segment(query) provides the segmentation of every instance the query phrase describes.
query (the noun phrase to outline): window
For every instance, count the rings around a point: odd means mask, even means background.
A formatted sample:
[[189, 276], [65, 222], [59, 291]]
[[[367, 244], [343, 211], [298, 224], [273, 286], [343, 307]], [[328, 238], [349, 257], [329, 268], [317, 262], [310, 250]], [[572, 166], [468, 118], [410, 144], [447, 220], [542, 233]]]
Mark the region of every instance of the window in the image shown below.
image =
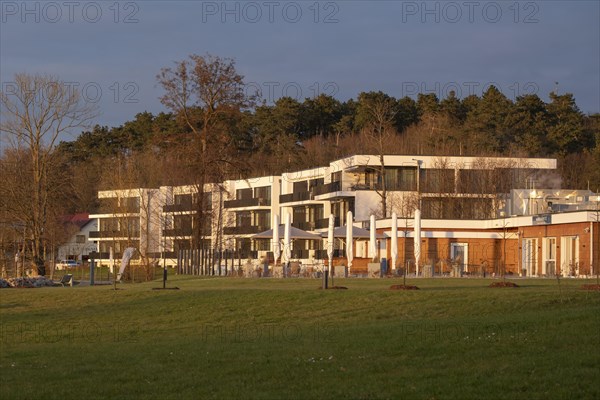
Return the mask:
[[260, 230], [266, 230], [270, 228], [271, 224], [271, 212], [269, 211], [256, 211], [254, 215], [255, 221], [255, 222], [254, 226], [258, 226]]
[[124, 199], [124, 204], [127, 211], [131, 212], [135, 212], [139, 211], [140, 205], [140, 201], [139, 197], [130, 197]]
[[301, 181], [299, 182], [294, 182], [293, 185], [293, 191], [294, 193], [303, 192], [307, 192], [308, 190], [308, 181]]
[[269, 200], [271, 199], [271, 187], [269, 186], [265, 186], [263, 187], [259, 187], [254, 189], [254, 198]]
[[250, 211], [243, 211], [241, 212], [237, 212], [236, 215], [236, 226], [239, 227], [246, 227], [251, 226], [252, 219]]
[[386, 183], [386, 189], [394, 191], [416, 191], [417, 187], [416, 183], [417, 167], [392, 167], [390, 168], [386, 167], [386, 175], [385, 179]]
[[422, 174], [421, 191], [425, 193], [454, 193], [454, 170], [446, 169], [421, 169]]
[[354, 199], [349, 199], [345, 201], [336, 201], [331, 203], [331, 207], [332, 213], [337, 220], [339, 220], [340, 227], [346, 224], [346, 216], [348, 211], [352, 211], [354, 215]]
[[192, 219], [190, 215], [175, 215], [174, 218], [174, 228], [178, 230], [191, 231], [192, 225]]
[[175, 205], [180, 205], [191, 206], [192, 204], [192, 195], [190, 194], [181, 194], [179, 195], [175, 195], [174, 201]]
[[237, 189], [236, 192], [236, 199], [239, 200], [246, 200], [251, 199], [253, 195], [251, 187], [246, 189]]
[[318, 179], [314, 179], [310, 180], [308, 186], [309, 186], [309, 190], [315, 187], [321, 186], [324, 185], [324, 178], [316, 178]]
[[341, 182], [342, 180], [342, 172], [340, 171], [335, 172], [331, 173], [331, 182]]
[[76, 243], [81, 244], [85, 243], [86, 241], [86, 236], [84, 235], [77, 235], [76, 238]]
[[99, 230], [103, 232], [114, 232], [118, 231], [118, 219], [116, 218], [103, 218], [101, 219], [100, 220], [100, 228]]
[[307, 208], [308, 213], [308, 217], [307, 221], [311, 222], [315, 222], [319, 220], [324, 219], [324, 209], [323, 205], [314, 205], [316, 206], [311, 206]]

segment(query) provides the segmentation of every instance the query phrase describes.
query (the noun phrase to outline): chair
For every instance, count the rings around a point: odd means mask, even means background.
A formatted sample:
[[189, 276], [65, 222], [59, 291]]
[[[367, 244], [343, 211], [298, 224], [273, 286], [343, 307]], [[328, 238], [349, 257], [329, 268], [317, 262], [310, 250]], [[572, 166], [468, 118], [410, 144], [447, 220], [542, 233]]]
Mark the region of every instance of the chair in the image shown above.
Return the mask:
[[71, 274], [65, 274], [59, 283], [60, 284], [64, 287], [65, 287], [65, 285], [73, 286], [73, 275]]

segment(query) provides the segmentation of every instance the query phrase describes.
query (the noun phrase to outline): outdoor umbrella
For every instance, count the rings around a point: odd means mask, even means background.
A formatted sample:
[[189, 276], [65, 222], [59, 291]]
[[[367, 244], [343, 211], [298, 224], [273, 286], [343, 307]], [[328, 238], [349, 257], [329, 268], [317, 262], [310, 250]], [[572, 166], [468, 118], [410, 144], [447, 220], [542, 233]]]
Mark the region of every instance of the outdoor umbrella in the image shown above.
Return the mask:
[[391, 249], [392, 269], [396, 270], [396, 265], [398, 254], [398, 244], [397, 239], [398, 241], [397, 228], [397, 217], [396, 213], [392, 213], [392, 222]]
[[374, 263], [375, 261], [376, 263], [377, 255], [376, 231], [376, 223], [375, 216], [371, 214], [370, 221], [370, 231], [369, 252], [370, 257]]
[[274, 257], [274, 264], [277, 264], [277, 261], [281, 253], [280, 245], [279, 240], [279, 215], [275, 214], [277, 215], [274, 215], [274, 228], [271, 230], [273, 231], [272, 240], [273, 240], [272, 245]]
[[352, 230], [353, 225], [352, 223], [353, 219], [352, 212], [348, 211], [347, 215], [346, 226], [346, 253], [348, 262], [348, 269], [349, 271], [352, 265], [353, 255], [353, 228]]
[[419, 263], [421, 255], [421, 213], [419, 209], [415, 210], [414, 233], [414, 252], [416, 268], [416, 277], [419, 273]]
[[[332, 263], [333, 263], [334, 243], [334, 236], [335, 220], [334, 215], [330, 214], [329, 218], [327, 242], [327, 247], [328, 265], [329, 269], [333, 272], [333, 268]], [[325, 286], [327, 289], [327, 277], [328, 271], [326, 269], [324, 276], [325, 282]]]
[[125, 269], [129, 263], [132, 257], [134, 256], [136, 249], [131, 247], [129, 247], [124, 250], [122, 257], [122, 261], [119, 272], [117, 276], [117, 280], [121, 280], [121, 278], [123, 274]]
[[112, 245], [109, 249], [109, 266], [111, 274], [114, 274], [114, 251]]
[[282, 260], [286, 265], [291, 259], [291, 214], [287, 212], [286, 216], [284, 234], [284, 244]]

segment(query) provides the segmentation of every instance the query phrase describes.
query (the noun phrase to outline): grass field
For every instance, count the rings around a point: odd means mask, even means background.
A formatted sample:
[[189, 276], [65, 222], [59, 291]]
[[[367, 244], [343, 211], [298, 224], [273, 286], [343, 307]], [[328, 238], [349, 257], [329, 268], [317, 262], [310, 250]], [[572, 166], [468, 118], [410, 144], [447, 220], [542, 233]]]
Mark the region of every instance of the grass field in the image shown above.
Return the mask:
[[264, 399], [311, 398], [500, 399], [600, 399], [600, 293], [580, 290], [581, 280], [561, 280], [560, 289], [555, 280], [518, 280], [519, 288], [487, 289], [491, 280], [467, 279], [411, 280], [421, 291], [391, 291], [386, 288], [402, 280], [336, 280], [336, 285], [346, 286], [349, 290], [318, 290], [320, 280], [295, 280], [172, 277], [168, 284], [182, 290], [152, 291], [160, 282], [118, 285], [122, 290], [112, 291], [110, 286], [27, 289], [4, 289], [0, 291], [1, 322], [0, 399], [67, 399], [128, 398], [161, 399], [259, 398]]

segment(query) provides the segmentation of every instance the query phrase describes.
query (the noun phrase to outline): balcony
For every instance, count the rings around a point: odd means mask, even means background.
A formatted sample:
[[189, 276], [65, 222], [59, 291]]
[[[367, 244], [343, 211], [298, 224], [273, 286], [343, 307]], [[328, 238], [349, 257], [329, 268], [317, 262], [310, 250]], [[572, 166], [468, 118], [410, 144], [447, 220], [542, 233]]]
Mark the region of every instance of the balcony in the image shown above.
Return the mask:
[[297, 221], [299, 222], [294, 222], [293, 221], [292, 226], [299, 229], [307, 231], [312, 231], [316, 229], [316, 222], [314, 221]]
[[279, 200], [280, 203], [286, 203], [304, 201], [311, 200], [313, 196], [311, 192], [296, 192], [294, 193], [280, 195]]
[[341, 182], [337, 181], [338, 182], [332, 182], [328, 184], [322, 185], [317, 186], [312, 189], [313, 195], [316, 196], [334, 192], [341, 191]]
[[224, 227], [222, 232], [226, 235], [237, 235], [256, 234], [265, 231], [269, 229], [269, 227], [257, 226], [237, 226], [233, 227]]
[[192, 236], [192, 229], [191, 227], [189, 228], [165, 229], [162, 234], [166, 237], [179, 237]]
[[[329, 227], [329, 219], [327, 218], [323, 219], [320, 219], [315, 222], [315, 229], [325, 229]], [[335, 219], [334, 217], [334, 226], [341, 226], [340, 222], [340, 218], [336, 217]]]
[[352, 191], [371, 190], [380, 190], [382, 189], [382, 185], [378, 183], [365, 184], [361, 183], [357, 183], [349, 187]]
[[[322, 249], [324, 250], [316, 250], [315, 253], [315, 259], [328, 259], [327, 249]], [[346, 257], [345, 251], [340, 249], [334, 249], [333, 253], [333, 257], [336, 258], [342, 257]]]
[[132, 238], [136, 238], [140, 235], [139, 231], [128, 232], [124, 231], [90, 231], [89, 236], [90, 239], [106, 238], [125, 237]]
[[260, 206], [271, 206], [271, 200], [263, 198], [251, 198], [249, 199], [243, 199], [224, 201], [224, 207], [227, 208], [255, 207]]
[[192, 204], [174, 204], [172, 205], [167, 205], [163, 206], [163, 211], [168, 213], [169, 212], [179, 212], [194, 211], [195, 209], [194, 205]]

